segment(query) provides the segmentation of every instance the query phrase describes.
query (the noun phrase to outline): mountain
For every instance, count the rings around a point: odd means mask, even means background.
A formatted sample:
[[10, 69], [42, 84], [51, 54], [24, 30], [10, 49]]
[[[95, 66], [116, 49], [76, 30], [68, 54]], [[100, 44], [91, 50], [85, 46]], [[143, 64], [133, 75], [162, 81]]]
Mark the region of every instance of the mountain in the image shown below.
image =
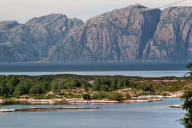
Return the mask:
[[[192, 7], [171, 7], [167, 8], [162, 11], [159, 9], [150, 9], [141, 5], [137, 4], [120, 9], [117, 9], [91, 18], [84, 23], [80, 20], [75, 18], [71, 19], [66, 17], [65, 15], [57, 14], [51, 14], [49, 15], [31, 19], [24, 24], [20, 24], [15, 21], [6, 21], [0, 22], [0, 62], [53, 62], [57, 63], [66, 62], [119, 62], [148, 61], [152, 62], [163, 61], [188, 61], [192, 60]], [[9, 47], [13, 47], [18, 46], [14, 48], [8, 49]], [[27, 44], [19, 46], [20, 44]]]
[[[82, 25], [83, 23], [82, 21], [75, 18], [74, 19], [70, 19], [65, 16], [66, 15], [56, 14], [49, 14], [51, 15], [43, 16], [38, 18], [34, 18], [30, 20], [24, 24], [19, 24], [18, 22], [14, 21], [6, 21], [0, 22], [0, 49], [6, 49], [2, 51], [0, 51], [0, 62], [30, 62], [42, 60], [46, 59], [48, 56], [48, 52], [51, 48], [53, 46], [62, 42], [67, 33], [72, 29]], [[19, 45], [21, 44], [21, 46], [10, 49], [7, 48], [12, 47]], [[53, 36], [54, 35], [63, 35], [53, 38], [49, 38]], [[49, 39], [44, 40], [46, 39], [44, 38], [48, 38]]]
[[158, 22], [157, 28], [154, 35], [148, 42], [146, 47], [144, 51], [144, 57], [141, 59], [144, 61], [191, 61], [192, 59], [192, 7], [171, 7], [164, 9], [161, 14], [159, 24]]

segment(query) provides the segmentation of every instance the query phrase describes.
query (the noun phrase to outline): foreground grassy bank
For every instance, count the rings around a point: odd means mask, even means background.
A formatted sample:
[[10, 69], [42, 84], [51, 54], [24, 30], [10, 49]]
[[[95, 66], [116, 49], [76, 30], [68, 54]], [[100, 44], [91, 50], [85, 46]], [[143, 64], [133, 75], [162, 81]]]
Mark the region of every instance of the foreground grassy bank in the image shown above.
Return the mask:
[[134, 102], [134, 100], [154, 101], [150, 99], [168, 97], [176, 97], [182, 95], [184, 91], [191, 90], [192, 86], [191, 79], [180, 77], [181, 78], [175, 77], [148, 78], [140, 77], [114, 76], [86, 76], [63, 74], [65, 75], [57, 75], [35, 76], [8, 76], [0, 75], [0, 98], [5, 100], [1, 100], [0, 102], [8, 104], [33, 103], [42, 103], [40, 102], [47, 103], [101, 103], [106, 103], [129, 102]]

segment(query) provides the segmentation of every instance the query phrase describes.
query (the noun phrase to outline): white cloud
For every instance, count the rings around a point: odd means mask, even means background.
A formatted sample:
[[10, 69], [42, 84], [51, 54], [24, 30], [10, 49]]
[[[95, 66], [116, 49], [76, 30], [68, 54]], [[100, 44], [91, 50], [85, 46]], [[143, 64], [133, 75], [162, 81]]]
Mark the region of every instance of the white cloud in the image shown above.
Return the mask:
[[[133, 0], [83, 0], [0, 0], [0, 21], [5, 20], [16, 20], [23, 23], [27, 20], [33, 17], [35, 17], [45, 15], [52, 13], [60, 13], [65, 14], [69, 17], [76, 17], [84, 20], [84, 21], [89, 18], [104, 12], [113, 10], [114, 9], [125, 7], [133, 4], [138, 3], [151, 8], [154, 8], [169, 4], [170, 3], [176, 2], [179, 0]], [[185, 2], [177, 4], [175, 5], [180, 5], [187, 6], [185, 5], [192, 6], [192, 1], [190, 0]]]

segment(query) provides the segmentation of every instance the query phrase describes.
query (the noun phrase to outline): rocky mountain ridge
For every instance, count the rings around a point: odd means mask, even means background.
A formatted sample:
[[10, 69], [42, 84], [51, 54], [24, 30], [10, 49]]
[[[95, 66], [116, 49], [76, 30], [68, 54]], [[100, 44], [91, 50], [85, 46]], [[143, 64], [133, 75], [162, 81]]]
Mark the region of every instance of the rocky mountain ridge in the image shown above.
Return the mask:
[[[80, 20], [75, 18], [71, 19], [67, 18], [67, 16], [59, 14], [51, 14], [49, 15], [31, 19], [24, 24], [20, 24], [15, 21], [6, 21], [0, 22], [0, 62], [52, 62], [56, 63], [69, 62], [128, 62], [141, 61], [145, 62], [148, 61], [152, 62], [165, 61], [188, 61], [192, 60], [192, 7], [171, 7], [167, 8], [162, 11], [159, 9], [150, 9], [141, 5], [135, 4], [121, 9], [117, 9], [91, 18], [84, 23]], [[12, 47], [11, 50], [7, 48]]]

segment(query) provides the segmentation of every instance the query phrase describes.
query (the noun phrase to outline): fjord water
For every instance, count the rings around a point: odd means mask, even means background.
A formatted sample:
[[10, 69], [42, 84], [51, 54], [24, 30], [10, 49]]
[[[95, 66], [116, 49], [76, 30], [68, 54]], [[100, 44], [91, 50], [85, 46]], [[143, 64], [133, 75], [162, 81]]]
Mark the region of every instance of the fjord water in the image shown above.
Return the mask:
[[163, 101], [143, 103], [127, 104], [123, 103], [117, 104], [100, 104], [88, 105], [12, 105], [0, 106], [0, 108], [18, 108], [41, 107], [57, 107], [55, 108], [72, 106], [79, 107], [98, 107], [102, 109], [86, 110], [63, 110], [47, 112], [22, 112], [4, 113], [0, 113], [0, 127], [3, 128], [184, 128], [177, 120], [181, 119], [184, 115], [184, 111], [180, 108], [170, 108], [169, 105], [175, 105], [182, 104], [179, 98], [173, 98], [171, 99], [163, 99]]
[[173, 63], [175, 62], [159, 63], [142, 63], [137, 62], [133, 63], [63, 63], [59, 64], [33, 63], [24, 63], [18, 64], [20, 63], [12, 64], [0, 64], [0, 75], [39, 75], [60, 74], [68, 74], [87, 75], [116, 75], [133, 76], [152, 77], [173, 76], [179, 77], [183, 77], [188, 71], [185, 67], [187, 64], [187, 62]]
[[[184, 111], [180, 108], [175, 109], [168, 107], [171, 105], [175, 105], [182, 104], [179, 98], [173, 98], [169, 99], [163, 99], [163, 101], [150, 103], [122, 104], [81, 105], [12, 105], [0, 106], [0, 108], [11, 108], [15, 109], [19, 108], [40, 107], [47, 107], [51, 108], [56, 107], [67, 107], [71, 106], [80, 107], [99, 107], [102, 109], [94, 110], [66, 110], [46, 112], [22, 112], [4, 113], [0, 113], [0, 128], [64, 128], [121, 128], [183, 128], [183, 126], [177, 121], [184, 116]], [[185, 67], [187, 63], [182, 63], [91, 63], [69, 64], [0, 64], [0, 75], [35, 75], [58, 74], [68, 74], [91, 75], [113, 75], [136, 76], [153, 77], [170, 76], [174, 76], [181, 77], [188, 71]]]

